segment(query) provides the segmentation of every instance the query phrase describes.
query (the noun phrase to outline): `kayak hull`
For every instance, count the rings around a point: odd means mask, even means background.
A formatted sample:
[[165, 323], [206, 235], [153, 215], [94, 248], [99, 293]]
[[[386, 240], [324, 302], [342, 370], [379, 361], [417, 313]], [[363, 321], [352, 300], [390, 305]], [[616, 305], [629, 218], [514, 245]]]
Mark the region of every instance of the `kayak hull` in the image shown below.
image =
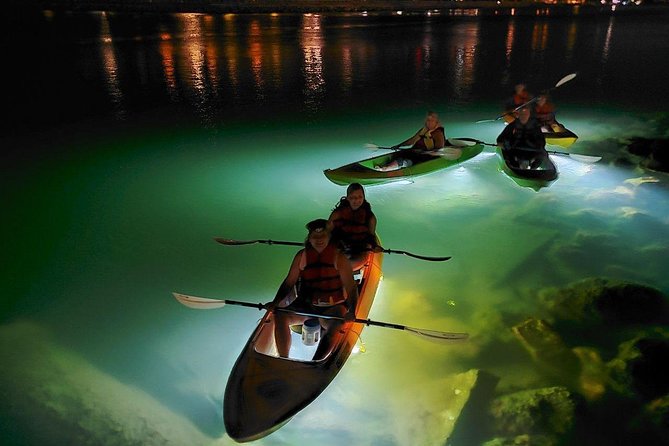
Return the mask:
[[565, 148], [569, 147], [579, 138], [576, 134], [566, 128], [562, 127], [563, 131], [553, 132], [549, 132], [543, 131], [547, 144], [559, 146]]
[[[542, 133], [543, 133], [547, 144], [567, 148], [574, 144], [578, 138], [576, 134], [562, 125], [558, 123], [557, 124], [554, 129], [546, 126], [542, 126]], [[507, 125], [515, 120], [515, 116], [511, 115], [507, 115], [503, 118]]]
[[[274, 318], [272, 313], [266, 312], [240, 354], [229, 377], [225, 390], [223, 411], [225, 428], [229, 436], [239, 442], [253, 441], [266, 436], [278, 429], [319, 396], [343, 367], [358, 340], [365, 324], [350, 322], [344, 323], [334, 336], [329, 353], [319, 360], [277, 357], [274, 336]], [[360, 319], [367, 319], [381, 276], [383, 253], [370, 252], [363, 261], [363, 268], [356, 273], [360, 293], [355, 316]], [[302, 342], [293, 339], [293, 345]]]
[[522, 187], [527, 187], [537, 191], [542, 188], [547, 187], [555, 181], [558, 177], [558, 172], [556, 166], [545, 151], [541, 159], [541, 163], [535, 168], [529, 168], [519, 165], [516, 160], [510, 158], [508, 151], [498, 147], [496, 150], [499, 160], [500, 169], [515, 182]]
[[[413, 178], [435, 172], [461, 163], [474, 157], [482, 152], [484, 146], [479, 143], [466, 146], [453, 146], [447, 145], [438, 156], [423, 152], [417, 152], [409, 149], [394, 151], [332, 169], [328, 169], [324, 171], [325, 176], [335, 184], [346, 185], [356, 182], [365, 185], [375, 185]], [[385, 171], [375, 170], [375, 166], [384, 165], [399, 158], [403, 158], [411, 160], [413, 164], [411, 166], [395, 170]]]

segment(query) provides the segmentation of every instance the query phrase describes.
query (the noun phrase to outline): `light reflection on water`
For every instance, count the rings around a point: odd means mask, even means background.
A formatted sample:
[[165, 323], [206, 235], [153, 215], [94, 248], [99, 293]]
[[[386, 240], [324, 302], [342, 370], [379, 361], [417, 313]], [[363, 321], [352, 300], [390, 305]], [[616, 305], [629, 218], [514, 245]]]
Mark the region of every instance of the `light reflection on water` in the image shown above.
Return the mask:
[[[210, 238], [302, 240], [305, 221], [326, 216], [345, 190], [327, 181], [321, 170], [374, 155], [362, 147], [366, 142], [395, 143], [415, 131], [423, 118], [425, 102], [438, 104], [449, 136], [473, 136], [492, 143], [503, 124], [474, 124], [475, 120], [498, 115], [499, 81], [490, 87], [483, 54], [507, 68], [509, 86], [527, 69], [516, 51], [534, 43], [532, 26], [512, 20], [502, 26], [476, 22], [453, 22], [451, 33], [412, 37], [394, 54], [411, 68], [402, 80], [413, 87], [408, 95], [425, 92], [416, 80], [418, 73], [429, 81], [435, 97], [417, 104], [403, 95], [390, 113], [371, 113], [387, 90], [385, 48], [363, 38], [351, 26], [337, 41], [321, 16], [299, 16], [299, 29], [287, 26], [284, 34], [266, 31], [265, 22], [280, 24], [283, 18], [186, 15], [158, 29], [157, 60], [148, 69], [150, 84], [154, 68], [170, 101], [191, 100], [202, 123], [221, 131], [169, 131], [145, 138], [113, 137], [47, 165], [31, 164], [4, 176], [10, 187], [10, 208], [22, 224], [13, 225], [9, 242], [11, 285], [2, 336], [0, 387], [19, 389], [15, 402], [67, 435], [70, 417], [65, 411], [51, 419], [37, 409], [42, 402], [31, 389], [54, 389], [72, 395], [74, 419], [91, 404], [139, 443], [150, 435], [135, 427], [136, 417], [162, 435], [181, 433], [193, 444], [227, 443], [221, 421], [221, 399], [227, 375], [260, 314], [252, 310], [233, 308], [200, 312], [179, 306], [170, 296], [171, 291], [258, 302], [269, 301], [286, 272], [294, 249], [276, 246], [222, 247]], [[439, 440], [449, 375], [480, 367], [501, 376], [500, 389], [521, 388], [546, 383], [511, 335], [503, 316], [523, 317], [540, 311], [537, 290], [592, 276], [606, 276], [637, 281], [669, 291], [667, 268], [669, 212], [668, 175], [610, 165], [621, 137], [654, 133], [653, 123], [622, 108], [584, 109], [566, 87], [560, 120], [581, 136], [573, 149], [606, 155], [603, 162], [591, 166], [555, 156], [561, 178], [539, 193], [520, 187], [498, 170], [496, 157], [488, 151], [456, 168], [403, 183], [368, 188], [368, 197], [379, 219], [379, 232], [385, 247], [429, 255], [453, 255], [451, 262], [430, 263], [393, 255], [385, 257], [383, 280], [370, 317], [420, 327], [472, 333], [469, 343], [441, 347], [401, 333], [368, 326], [362, 334], [368, 352], [353, 357], [325, 393], [278, 432], [257, 444], [297, 444], [307, 440], [321, 444], [433, 444]], [[97, 43], [103, 56], [103, 90], [113, 106], [115, 86], [121, 99], [136, 98], [122, 89], [142, 77], [117, 68], [135, 66], [114, 52], [116, 40]], [[266, 112], [262, 125], [243, 115], [235, 126], [225, 121], [216, 106], [265, 100], [252, 106], [255, 114], [292, 95], [281, 118]], [[336, 112], [327, 108], [336, 102], [328, 93], [354, 96], [360, 83], [371, 90], [364, 107]], [[81, 370], [82, 387], [59, 376], [23, 372], [52, 366], [51, 355], [64, 361], [63, 371]], [[35, 357], [19, 355], [7, 338], [24, 333], [36, 339]], [[551, 23], [540, 22], [536, 51], [545, 51], [551, 40], [579, 34], [553, 32]], [[304, 124], [296, 110], [325, 110], [331, 119]], [[616, 39], [610, 23], [600, 42], [610, 48], [606, 65], [616, 60]], [[499, 37], [499, 57], [490, 55], [486, 33]], [[85, 431], [96, 443], [104, 443], [106, 430], [94, 427]], [[582, 74], [573, 84], [582, 94], [595, 81]], [[329, 70], [334, 55], [349, 55]], [[17, 424], [27, 432], [33, 425], [20, 418]], [[18, 321], [29, 321], [40, 329], [27, 329]], [[564, 72], [550, 73], [548, 85]], [[301, 42], [292, 52], [286, 42]], [[578, 59], [577, 46], [566, 51]], [[215, 35], [220, 24], [226, 37]]]
[[[260, 238], [302, 240], [305, 221], [326, 215], [344, 190], [326, 181], [321, 169], [369, 155], [356, 141], [364, 141], [367, 133], [351, 120], [349, 141], [330, 143], [327, 128], [279, 128], [259, 136], [277, 142], [287, 131], [300, 139], [310, 135], [310, 145], [275, 144], [269, 148], [235, 153], [221, 152], [216, 147], [243, 144], [245, 130], [212, 139], [193, 134], [185, 152], [177, 140], [147, 141], [106, 161], [90, 154], [75, 170], [54, 175], [53, 181], [77, 183], [80, 197], [71, 217], [78, 219], [65, 234], [44, 234], [60, 238], [59, 246], [37, 273], [17, 312], [21, 314], [48, 297], [50, 304], [29, 318], [55, 332], [54, 343], [64, 343], [110, 375], [147, 391], [162, 406], [197, 428], [202, 436], [223, 436], [220, 420], [221, 397], [227, 374], [260, 315], [257, 311], [233, 308], [200, 312], [181, 307], [170, 298], [170, 291], [183, 291], [210, 297], [267, 302], [284, 275], [294, 249], [276, 246], [220, 247], [210, 237], [225, 236], [242, 240]], [[459, 167], [404, 183], [368, 188], [368, 197], [379, 219], [379, 232], [386, 247], [431, 255], [453, 255], [453, 260], [439, 265], [399, 256], [386, 256], [383, 281], [370, 317], [420, 327], [472, 333], [470, 342], [449, 346], [435, 345], [407, 335], [369, 326], [362, 335], [368, 352], [352, 358], [336, 380], [319, 399], [262, 444], [292, 443], [306, 436], [333, 445], [333, 432], [354, 436], [365, 444], [433, 443], [439, 437], [438, 414], [446, 410], [440, 393], [446, 376], [478, 366], [501, 376], [500, 389], [537, 385], [544, 382], [508, 333], [498, 313], [525, 315], [537, 309], [536, 294], [541, 287], [564, 284], [588, 276], [615, 276], [669, 289], [666, 276], [667, 238], [669, 216], [666, 175], [612, 167], [606, 164], [584, 165], [567, 158], [555, 158], [561, 177], [552, 186], [537, 193], [517, 186], [497, 169], [497, 157], [487, 152]], [[49, 195], [57, 207], [67, 208], [67, 191]], [[492, 338], [503, 345], [495, 354], [479, 355]], [[410, 114], [388, 125], [410, 132]], [[468, 124], [446, 115], [449, 126], [469, 132]], [[121, 402], [108, 402], [104, 409], [113, 413], [127, 410]], [[481, 131], [485, 139], [492, 139], [498, 128]]]

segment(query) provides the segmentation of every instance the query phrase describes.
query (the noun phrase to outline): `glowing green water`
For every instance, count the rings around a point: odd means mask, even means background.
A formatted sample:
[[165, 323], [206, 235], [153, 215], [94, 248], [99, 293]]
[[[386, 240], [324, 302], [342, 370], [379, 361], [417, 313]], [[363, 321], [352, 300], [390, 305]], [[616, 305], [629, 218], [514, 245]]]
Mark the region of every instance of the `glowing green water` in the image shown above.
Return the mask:
[[[225, 148], [244, 146], [244, 127], [216, 136], [198, 132], [112, 141], [102, 155], [96, 151], [28, 172], [12, 203], [22, 225], [15, 227], [9, 250], [20, 262], [9, 263], [14, 289], [4, 330], [22, 334], [21, 322], [45, 327], [38, 342], [52, 342], [54, 351], [73, 351], [82, 357], [73, 362], [108, 374], [100, 379], [144, 390], [159, 410], [172, 411], [178, 423], [195, 423], [203, 438], [223, 435], [220, 419], [221, 397], [227, 374], [260, 314], [235, 307], [201, 313], [181, 306], [170, 297], [171, 290], [205, 296], [263, 302], [269, 300], [285, 274], [294, 249], [276, 246], [221, 247], [212, 241], [213, 235], [248, 240], [260, 238], [302, 240], [304, 222], [327, 215], [344, 190], [328, 182], [321, 170], [369, 155], [362, 144], [375, 136], [379, 143], [396, 140], [412, 128], [399, 120], [387, 123], [387, 140], [347, 120], [339, 123], [350, 128], [344, 141], [331, 142], [329, 127], [280, 127], [260, 134], [258, 147], [232, 152]], [[518, 186], [498, 171], [496, 157], [486, 152], [454, 170], [439, 172], [408, 183], [368, 188], [368, 197], [379, 219], [378, 230], [386, 247], [428, 255], [453, 255], [448, 263], [428, 263], [400, 256], [386, 256], [383, 281], [370, 317], [420, 327], [472, 333], [470, 342], [451, 346], [435, 345], [406, 334], [372, 327], [363, 332], [367, 352], [352, 358], [339, 376], [317, 401], [261, 444], [290, 444], [306, 436], [328, 442], [335, 431], [367, 444], [429, 444], [440, 435], [437, 427], [444, 396], [440, 392], [440, 378], [475, 367], [492, 371], [502, 377], [500, 387], [526, 387], [542, 382], [529, 358], [511, 336], [504, 316], [516, 321], [534, 313], [537, 290], [547, 286], [560, 286], [591, 275], [634, 280], [666, 291], [668, 200], [666, 175], [599, 164], [589, 165], [556, 156], [560, 180], [538, 193]], [[564, 122], [583, 137], [576, 145], [585, 150], [610, 136], [619, 121], [643, 131], [644, 121], [609, 113]], [[499, 129], [495, 125], [481, 128], [446, 115], [448, 133], [492, 140]], [[129, 401], [99, 401], [109, 412], [127, 413]], [[2, 356], [11, 360], [15, 346], [4, 346]], [[46, 360], [35, 352], [31, 368]], [[287, 135], [309, 144], [284, 143]], [[406, 122], [421, 118], [408, 111]]]
[[[379, 62], [387, 38], [394, 38], [392, 48], [405, 48], [399, 27], [369, 26], [380, 34], [366, 39], [359, 27], [334, 27], [337, 38], [310, 37], [304, 48], [342, 48], [354, 41], [353, 77], [342, 62], [342, 79], [306, 73], [305, 85], [289, 83], [272, 91], [272, 76], [253, 82], [253, 40], [239, 42], [238, 68], [219, 65], [241, 77], [241, 87], [224, 85], [217, 105], [226, 118], [219, 121], [205, 89], [169, 89], [176, 98], [190, 91], [201, 127], [159, 125], [159, 130], [110, 134], [92, 126], [84, 136], [69, 136], [67, 127], [35, 142], [28, 132], [11, 141], [12, 154], [2, 176], [5, 237], [0, 322], [0, 431], [9, 444], [231, 444], [221, 421], [222, 394], [229, 371], [261, 314], [241, 307], [199, 312], [179, 305], [170, 295], [173, 290], [209, 297], [264, 302], [272, 298], [287, 270], [295, 249], [277, 246], [224, 247], [213, 242], [213, 238], [303, 240], [305, 221], [327, 216], [345, 189], [328, 182], [321, 171], [372, 155], [364, 143], [395, 144], [417, 130], [428, 106], [437, 105], [449, 135], [494, 141], [502, 124], [473, 124], [476, 120], [497, 116], [499, 88], [479, 75], [477, 86], [467, 81], [500, 39], [484, 39], [487, 28], [507, 30], [497, 22], [465, 22], [452, 23], [454, 46], [477, 50], [456, 54], [449, 76], [460, 80], [452, 91], [432, 90], [430, 101], [418, 100], [429, 86], [441, 85], [441, 71], [429, 72], [450, 49], [427, 23], [424, 35], [434, 39], [435, 57], [425, 52], [412, 73], [396, 72], [410, 88], [386, 108], [390, 82], [371, 69], [396, 65]], [[486, 152], [456, 168], [402, 183], [367, 188], [367, 196], [379, 220], [378, 231], [385, 247], [427, 255], [453, 255], [447, 263], [432, 263], [401, 256], [385, 256], [383, 280], [370, 315], [374, 319], [446, 331], [468, 331], [469, 342], [445, 346], [429, 343], [405, 333], [369, 327], [362, 333], [367, 352], [352, 357], [327, 391], [280, 430], [256, 444], [441, 445], [452, 392], [449, 375], [480, 367], [500, 376], [500, 391], [550, 384], [510, 333], [510, 326], [529, 315], [542, 316], [537, 294], [541, 289], [595, 276], [632, 280], [669, 292], [669, 176], [614, 164], [623, 137], [662, 135], [655, 121], [663, 110], [654, 96], [642, 94], [663, 70], [645, 70], [646, 82], [625, 83], [629, 40], [623, 32], [593, 67], [587, 64], [574, 85], [581, 91], [560, 105], [560, 120], [580, 137], [572, 150], [605, 157], [594, 166], [555, 156], [561, 178], [539, 193], [518, 186], [498, 170], [496, 157]], [[141, 61], [139, 72], [155, 83], [151, 47], [125, 37], [115, 48], [121, 75], [98, 84], [114, 116], [137, 118], [151, 101], [140, 76], [123, 67]], [[275, 30], [265, 37], [265, 68], [276, 43], [291, 69], [292, 27], [286, 27], [289, 38]], [[78, 91], [70, 118], [83, 122], [89, 97]], [[605, 20], [594, 41], [609, 48], [609, 36], [614, 20]], [[290, 97], [314, 114], [276, 111]], [[568, 72], [559, 60], [548, 74], [536, 74], [543, 84]], [[87, 45], [80, 44], [75, 59], [89, 76]], [[430, 47], [417, 33], [405, 36], [422, 51]], [[194, 61], [201, 48], [177, 41]], [[539, 67], [551, 46], [530, 53]], [[510, 58], [512, 79], [527, 66]], [[571, 42], [569, 57], [591, 57]], [[556, 20], [551, 28], [562, 43], [564, 23]], [[579, 36], [589, 36], [589, 23], [578, 23]], [[343, 104], [331, 98], [340, 92], [331, 85], [343, 86]], [[274, 20], [264, 16], [243, 21], [253, 31], [255, 20]], [[106, 63], [111, 47], [99, 43]], [[125, 85], [135, 85], [134, 93], [121, 94]], [[393, 61], [406, 59], [400, 50], [391, 56]], [[66, 46], [61, 55], [66, 62], [72, 47]], [[539, 23], [518, 30], [545, 29]], [[660, 34], [652, 42], [666, 45]]]

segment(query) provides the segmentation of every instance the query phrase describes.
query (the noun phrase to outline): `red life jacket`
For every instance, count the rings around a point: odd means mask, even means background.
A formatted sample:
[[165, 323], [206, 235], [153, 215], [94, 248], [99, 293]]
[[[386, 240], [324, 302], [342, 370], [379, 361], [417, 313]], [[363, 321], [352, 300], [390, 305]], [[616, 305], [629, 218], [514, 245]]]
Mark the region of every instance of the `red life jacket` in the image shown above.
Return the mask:
[[345, 243], [360, 243], [367, 242], [370, 237], [369, 224], [372, 213], [367, 204], [363, 203], [358, 209], [354, 210], [349, 206], [345, 205], [337, 208], [338, 218], [333, 222], [338, 236], [342, 238]]
[[301, 279], [300, 291], [306, 298], [311, 300], [312, 305], [317, 306], [331, 306], [344, 302], [346, 299], [344, 295], [342, 283], [339, 272], [336, 267], [336, 263], [339, 252], [335, 244], [331, 243], [320, 253], [310, 245], [304, 249], [300, 265], [300, 281]]

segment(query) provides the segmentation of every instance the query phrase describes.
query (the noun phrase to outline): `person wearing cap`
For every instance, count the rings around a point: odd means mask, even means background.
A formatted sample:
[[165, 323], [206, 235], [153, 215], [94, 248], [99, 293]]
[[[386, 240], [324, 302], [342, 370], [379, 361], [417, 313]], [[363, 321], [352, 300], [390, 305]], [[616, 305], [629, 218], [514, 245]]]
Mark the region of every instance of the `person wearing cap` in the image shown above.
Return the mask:
[[[274, 300], [266, 306], [271, 311], [278, 307], [295, 288], [299, 281], [297, 296], [286, 308], [290, 310], [341, 317], [347, 320], [355, 320], [355, 311], [358, 298], [358, 291], [349, 260], [339, 249], [332, 239], [327, 220], [317, 219], [306, 224], [308, 234], [304, 248], [297, 252], [292, 262], [289, 272], [279, 288]], [[282, 357], [288, 357], [291, 344], [290, 324], [303, 321], [304, 317], [291, 312], [275, 311], [275, 337], [278, 354]], [[330, 346], [330, 333], [334, 333], [343, 322], [338, 320], [320, 318], [320, 322], [325, 330], [313, 359], [319, 359], [325, 356]]]
[[546, 142], [540, 126], [536, 119], [531, 116], [531, 111], [529, 106], [521, 107], [517, 112], [517, 118], [512, 122], [507, 125], [497, 138], [497, 145], [507, 152], [511, 154], [511, 158], [515, 160], [518, 166], [530, 169], [535, 168], [540, 164], [542, 159], [548, 156], [545, 147]]
[[377, 219], [372, 211], [370, 203], [366, 199], [363, 186], [358, 183], [352, 183], [347, 187], [346, 196], [342, 197], [332, 211], [328, 221], [328, 226], [332, 232], [333, 238], [341, 244], [343, 250], [349, 258], [356, 259], [361, 254], [377, 247], [376, 229]]

